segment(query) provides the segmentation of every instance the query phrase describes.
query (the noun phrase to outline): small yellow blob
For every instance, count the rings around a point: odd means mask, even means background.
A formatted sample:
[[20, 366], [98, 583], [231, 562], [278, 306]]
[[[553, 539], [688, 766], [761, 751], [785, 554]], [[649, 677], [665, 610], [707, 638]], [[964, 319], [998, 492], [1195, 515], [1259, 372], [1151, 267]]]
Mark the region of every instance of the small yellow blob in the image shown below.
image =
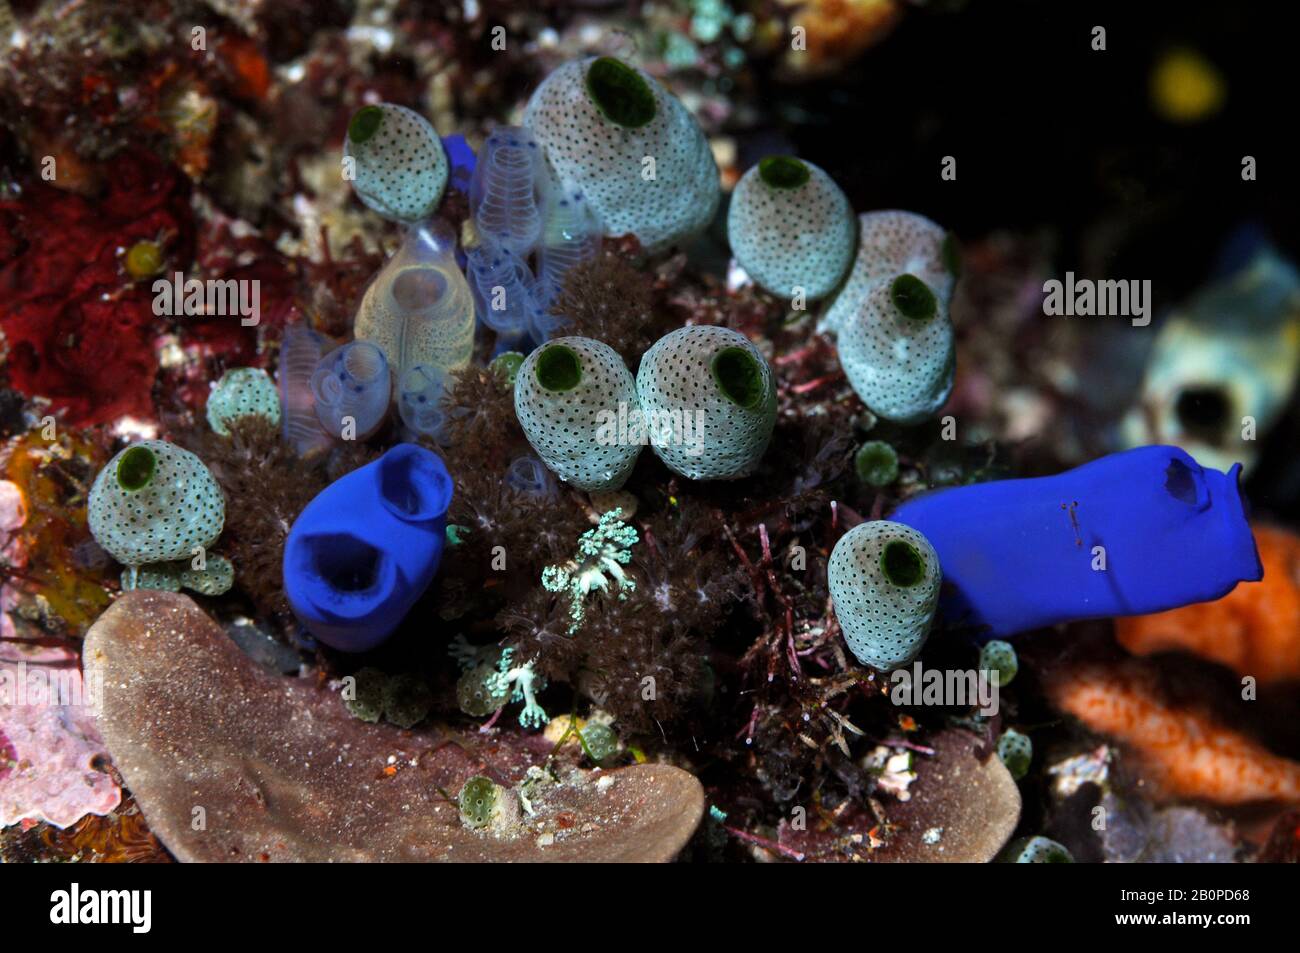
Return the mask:
[[1203, 120], [1219, 110], [1226, 99], [1226, 85], [1222, 75], [1216, 67], [1197, 52], [1189, 49], [1177, 49], [1165, 53], [1156, 63], [1151, 75], [1150, 92], [1153, 107], [1158, 114], [1169, 121], [1189, 123]]
[[143, 240], [134, 244], [127, 252], [125, 256], [125, 267], [128, 274], [135, 280], [143, 279], [158, 273], [163, 265], [163, 255], [162, 250], [158, 243], [150, 240]]

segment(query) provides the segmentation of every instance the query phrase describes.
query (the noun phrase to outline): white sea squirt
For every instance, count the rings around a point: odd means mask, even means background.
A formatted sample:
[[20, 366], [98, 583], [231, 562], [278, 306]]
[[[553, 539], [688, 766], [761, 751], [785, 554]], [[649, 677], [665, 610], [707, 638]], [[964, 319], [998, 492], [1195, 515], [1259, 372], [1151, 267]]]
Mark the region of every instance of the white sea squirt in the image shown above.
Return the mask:
[[438, 220], [414, 226], [395, 255], [384, 266], [367, 289], [358, 308], [354, 324], [354, 337], [374, 343], [383, 351], [391, 371], [397, 379], [415, 364], [424, 364], [445, 374], [468, 366], [474, 346], [475, 310], [470, 288], [455, 260], [455, 239], [449, 226]]

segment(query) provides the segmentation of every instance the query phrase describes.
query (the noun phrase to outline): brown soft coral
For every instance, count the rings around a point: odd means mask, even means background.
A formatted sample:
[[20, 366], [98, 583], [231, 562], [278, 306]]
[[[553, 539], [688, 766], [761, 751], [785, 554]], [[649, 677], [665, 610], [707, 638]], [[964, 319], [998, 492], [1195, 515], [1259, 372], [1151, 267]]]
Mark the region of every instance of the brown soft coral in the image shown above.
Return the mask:
[[550, 310], [565, 320], [556, 334], [589, 337], [606, 343], [621, 355], [634, 372], [643, 353], [661, 336], [676, 327], [678, 322], [658, 316], [654, 306], [653, 279], [633, 265], [626, 256], [608, 246], [594, 258], [576, 266], [566, 275], [563, 288]]
[[229, 422], [230, 436], [226, 438], [204, 429], [177, 435], [177, 441], [197, 454], [213, 473], [226, 498], [226, 524], [217, 548], [227, 554], [234, 564], [236, 585], [263, 611], [286, 619], [290, 610], [283, 589], [282, 565], [284, 546], [291, 526], [307, 504], [333, 480], [359, 467], [378, 454], [365, 446], [347, 441], [330, 453], [303, 461], [281, 439], [279, 428], [261, 417], [247, 416]]

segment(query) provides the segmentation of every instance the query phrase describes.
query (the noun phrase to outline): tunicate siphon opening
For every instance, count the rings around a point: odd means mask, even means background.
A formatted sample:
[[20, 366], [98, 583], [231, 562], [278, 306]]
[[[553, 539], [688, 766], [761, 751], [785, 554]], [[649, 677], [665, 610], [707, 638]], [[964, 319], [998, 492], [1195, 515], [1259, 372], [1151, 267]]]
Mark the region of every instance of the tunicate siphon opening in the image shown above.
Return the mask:
[[397, 305], [404, 310], [411, 311], [429, 308], [435, 304], [446, 294], [448, 285], [446, 278], [437, 269], [425, 267], [415, 267], [403, 271], [394, 279], [392, 287], [392, 296]]
[[896, 308], [907, 318], [917, 321], [926, 321], [933, 317], [937, 309], [937, 300], [934, 294], [922, 280], [911, 274], [902, 274], [894, 279], [890, 290], [891, 298]]
[[118, 463], [116, 474], [118, 482], [122, 489], [129, 491], [137, 491], [148, 485], [156, 472], [157, 464], [157, 457], [149, 448], [142, 446], [134, 446], [125, 451]]
[[777, 189], [795, 189], [806, 183], [811, 175], [805, 163], [796, 158], [787, 156], [771, 156], [761, 160], [759, 164], [759, 175], [766, 184]]
[[1216, 385], [1186, 387], [1181, 391], [1175, 403], [1175, 416], [1185, 432], [1196, 440], [1212, 445], [1220, 444], [1225, 434], [1230, 408], [1229, 398], [1224, 388]]
[[946, 269], [956, 278], [960, 278], [961, 268], [961, 259], [960, 246], [953, 232], [947, 232], [941, 246], [941, 258]]
[[359, 383], [369, 383], [386, 374], [388, 369], [383, 353], [377, 346], [364, 341], [354, 341], [344, 354], [343, 362], [346, 372]]
[[376, 548], [362, 540], [347, 534], [329, 534], [312, 539], [312, 570], [335, 591], [349, 593], [359, 593], [374, 587], [379, 577], [383, 554]]
[[401, 519], [412, 521], [433, 519], [445, 514], [452, 492], [449, 478], [435, 455], [412, 444], [403, 444], [391, 450], [381, 459], [379, 467], [380, 493], [388, 508]]
[[712, 375], [724, 396], [742, 408], [751, 409], [757, 406], [763, 395], [762, 373], [757, 361], [748, 350], [737, 347], [729, 347], [721, 350], [714, 357], [711, 366]]
[[563, 392], [571, 390], [579, 384], [582, 374], [580, 361], [575, 351], [563, 345], [552, 345], [545, 348], [539, 356], [535, 368], [535, 375], [538, 382], [544, 389], [553, 392]]
[[356, 143], [362, 143], [372, 138], [377, 131], [383, 119], [383, 111], [377, 106], [372, 105], [363, 107], [355, 112], [349, 124], [348, 135], [351, 140]]
[[920, 582], [925, 576], [925, 561], [916, 548], [910, 543], [898, 539], [886, 544], [881, 559], [881, 569], [887, 579], [895, 585], [902, 587], [910, 587]]
[[600, 57], [592, 63], [586, 72], [586, 88], [592, 100], [606, 118], [618, 125], [628, 128], [638, 128], [646, 125], [654, 118], [656, 110], [654, 95], [648, 84], [636, 70], [612, 57]]

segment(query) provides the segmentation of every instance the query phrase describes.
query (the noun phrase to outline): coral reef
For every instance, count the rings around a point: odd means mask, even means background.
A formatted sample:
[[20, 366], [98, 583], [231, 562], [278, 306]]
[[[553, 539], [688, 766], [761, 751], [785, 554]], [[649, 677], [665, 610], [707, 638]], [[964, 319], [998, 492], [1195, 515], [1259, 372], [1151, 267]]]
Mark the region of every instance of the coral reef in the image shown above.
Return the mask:
[[1216, 717], [1194, 707], [1172, 705], [1163, 695], [1150, 670], [1132, 662], [1119, 666], [1081, 665], [1053, 673], [1048, 692], [1056, 707], [1076, 717], [1092, 730], [1113, 737], [1128, 747], [1138, 760], [1145, 779], [1163, 796], [1194, 798], [1227, 805], [1264, 801], [1300, 802], [1300, 763], [1281, 758], [1246, 736], [1222, 724]]

